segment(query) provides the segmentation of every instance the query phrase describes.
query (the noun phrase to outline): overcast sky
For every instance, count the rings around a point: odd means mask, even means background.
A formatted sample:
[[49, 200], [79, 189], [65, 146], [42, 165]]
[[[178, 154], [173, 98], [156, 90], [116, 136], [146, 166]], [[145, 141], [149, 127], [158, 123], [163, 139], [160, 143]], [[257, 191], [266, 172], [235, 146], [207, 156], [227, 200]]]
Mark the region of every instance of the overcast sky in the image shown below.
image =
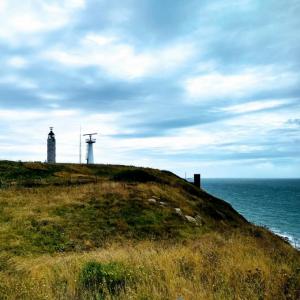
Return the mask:
[[78, 162], [80, 124], [83, 132], [98, 132], [94, 161], [101, 163], [133, 164], [168, 169], [182, 176], [199, 172], [205, 177], [300, 177], [300, 0], [294, 0], [137, 0], [0, 0], [0, 159], [45, 161], [46, 157], [46, 140], [50, 125], [54, 126], [57, 142], [57, 161], [62, 162]]

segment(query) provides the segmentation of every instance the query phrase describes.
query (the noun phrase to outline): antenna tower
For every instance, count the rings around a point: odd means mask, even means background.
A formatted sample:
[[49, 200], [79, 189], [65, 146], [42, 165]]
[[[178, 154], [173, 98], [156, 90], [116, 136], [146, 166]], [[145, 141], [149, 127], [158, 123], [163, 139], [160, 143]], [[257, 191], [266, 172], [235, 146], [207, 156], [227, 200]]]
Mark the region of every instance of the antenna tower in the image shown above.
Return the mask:
[[86, 138], [87, 148], [87, 156], [86, 161], [87, 159], [87, 164], [94, 164], [93, 146], [94, 143], [96, 143], [96, 139], [92, 138], [93, 135], [97, 135], [97, 133], [92, 133], [88, 134], [84, 134], [83, 136], [88, 136], [87, 140]]
[[81, 164], [82, 153], [82, 149], [81, 136], [81, 125], [80, 127], [79, 142], [79, 164]]

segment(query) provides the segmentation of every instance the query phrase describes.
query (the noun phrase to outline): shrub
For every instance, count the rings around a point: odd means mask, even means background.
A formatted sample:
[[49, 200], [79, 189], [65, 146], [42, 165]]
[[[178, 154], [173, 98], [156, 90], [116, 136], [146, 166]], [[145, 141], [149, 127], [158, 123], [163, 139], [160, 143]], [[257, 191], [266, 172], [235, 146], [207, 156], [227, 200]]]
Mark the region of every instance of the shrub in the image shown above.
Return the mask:
[[143, 183], [150, 182], [161, 182], [161, 179], [158, 177], [152, 174], [148, 171], [140, 169], [136, 169], [138, 170], [127, 170], [121, 171], [116, 174], [113, 176], [113, 180], [117, 181], [134, 182], [139, 182]]
[[81, 270], [79, 280], [81, 287], [89, 291], [98, 293], [103, 296], [107, 290], [112, 295], [117, 294], [125, 289], [126, 281], [131, 277], [130, 272], [128, 272], [123, 264], [119, 262], [101, 263], [93, 261], [86, 263]]

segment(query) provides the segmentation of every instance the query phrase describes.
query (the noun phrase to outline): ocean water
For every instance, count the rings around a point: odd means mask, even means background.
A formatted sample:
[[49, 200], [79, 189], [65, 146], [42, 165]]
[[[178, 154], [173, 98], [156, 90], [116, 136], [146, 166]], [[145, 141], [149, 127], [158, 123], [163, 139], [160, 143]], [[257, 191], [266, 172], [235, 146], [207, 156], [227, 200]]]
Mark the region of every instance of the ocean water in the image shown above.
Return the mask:
[[230, 203], [234, 208], [251, 222], [260, 225], [266, 226], [275, 233], [288, 238], [291, 244], [300, 249], [300, 179], [202, 179], [202, 187], [209, 193]]

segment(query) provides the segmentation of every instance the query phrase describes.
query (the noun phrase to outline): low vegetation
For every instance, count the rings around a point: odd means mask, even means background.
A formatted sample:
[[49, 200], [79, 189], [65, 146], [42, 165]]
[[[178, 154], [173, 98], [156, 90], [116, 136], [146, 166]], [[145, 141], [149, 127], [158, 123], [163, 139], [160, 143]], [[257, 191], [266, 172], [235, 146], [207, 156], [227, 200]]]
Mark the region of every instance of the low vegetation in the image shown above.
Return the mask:
[[69, 164], [17, 163], [5, 161], [0, 164], [0, 299], [231, 299], [300, 299], [300, 254], [285, 241], [265, 229], [250, 224], [227, 203], [210, 195], [169, 172], [151, 169], [122, 166], [99, 165], [89, 166]]

